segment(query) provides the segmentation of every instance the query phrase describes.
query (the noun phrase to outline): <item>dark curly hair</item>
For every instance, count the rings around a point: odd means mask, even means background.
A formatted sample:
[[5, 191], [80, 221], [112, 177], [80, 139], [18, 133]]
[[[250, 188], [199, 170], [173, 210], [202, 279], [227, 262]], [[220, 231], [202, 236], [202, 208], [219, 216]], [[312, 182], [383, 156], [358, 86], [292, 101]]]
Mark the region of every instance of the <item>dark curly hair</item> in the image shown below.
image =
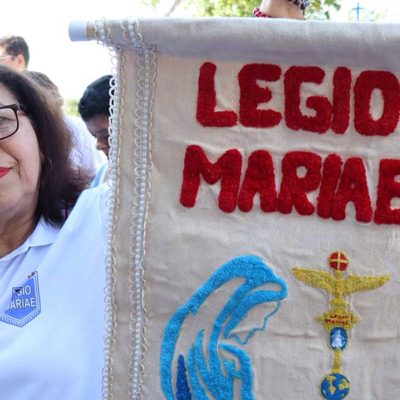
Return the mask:
[[110, 80], [112, 77], [112, 75], [104, 75], [91, 83], [86, 89], [80, 100], [78, 104], [78, 110], [83, 120], [86, 121], [96, 116], [101, 115], [107, 117], [109, 116], [110, 98]]
[[64, 121], [64, 117], [58, 103], [47, 96], [44, 91], [28, 77], [5, 66], [0, 66], [0, 82], [15, 98], [29, 118], [36, 135], [43, 158], [41, 169], [37, 210], [37, 217], [43, 216], [46, 221], [55, 225], [61, 225], [65, 220], [67, 211], [73, 207], [79, 195], [88, 185], [90, 177], [86, 171], [73, 169], [69, 156], [72, 144], [70, 131]]

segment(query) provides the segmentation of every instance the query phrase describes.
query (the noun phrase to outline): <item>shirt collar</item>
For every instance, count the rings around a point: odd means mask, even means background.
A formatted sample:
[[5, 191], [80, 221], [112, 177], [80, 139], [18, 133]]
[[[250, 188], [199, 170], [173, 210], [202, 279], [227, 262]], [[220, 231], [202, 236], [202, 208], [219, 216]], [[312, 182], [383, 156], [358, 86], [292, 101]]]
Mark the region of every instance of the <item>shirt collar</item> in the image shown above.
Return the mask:
[[41, 217], [36, 226], [34, 230], [29, 236], [24, 243], [7, 255], [0, 259], [0, 261], [6, 261], [26, 252], [31, 248], [34, 247], [46, 246], [52, 244], [55, 240], [60, 228], [51, 225], [45, 221], [43, 217]]

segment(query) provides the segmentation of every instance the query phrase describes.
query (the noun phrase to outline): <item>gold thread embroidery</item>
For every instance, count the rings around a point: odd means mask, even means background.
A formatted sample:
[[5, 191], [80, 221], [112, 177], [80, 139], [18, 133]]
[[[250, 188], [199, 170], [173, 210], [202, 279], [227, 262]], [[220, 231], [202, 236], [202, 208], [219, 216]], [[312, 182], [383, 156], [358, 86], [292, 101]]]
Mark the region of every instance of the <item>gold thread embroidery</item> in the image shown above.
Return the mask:
[[[355, 313], [351, 311], [349, 303], [345, 301], [345, 297], [355, 292], [371, 290], [378, 288], [385, 284], [391, 277], [389, 273], [381, 276], [363, 276], [353, 275], [343, 276], [349, 264], [349, 258], [342, 252], [336, 251], [328, 259], [329, 266], [335, 270], [333, 274], [324, 271], [312, 269], [293, 268], [293, 273], [296, 278], [310, 286], [324, 290], [330, 295], [331, 299], [330, 301], [331, 307], [327, 312], [316, 318], [330, 334], [330, 340], [334, 355], [334, 359], [332, 373], [324, 378], [321, 384], [321, 393], [326, 399], [331, 400], [346, 397], [349, 391], [350, 383], [347, 379], [341, 372], [341, 367], [342, 353], [347, 344], [348, 337], [348, 333], [353, 326], [361, 320]], [[340, 397], [336, 397], [340, 391]]]

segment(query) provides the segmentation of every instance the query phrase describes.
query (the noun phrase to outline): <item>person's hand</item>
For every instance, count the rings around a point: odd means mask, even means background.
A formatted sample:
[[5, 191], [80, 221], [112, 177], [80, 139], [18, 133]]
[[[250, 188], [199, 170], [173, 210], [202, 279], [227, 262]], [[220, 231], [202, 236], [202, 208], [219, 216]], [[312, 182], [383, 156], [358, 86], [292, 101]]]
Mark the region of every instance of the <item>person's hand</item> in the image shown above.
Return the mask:
[[288, 0], [263, 0], [259, 8], [261, 12], [273, 18], [279, 18], [300, 19], [304, 19], [303, 13], [297, 5]]

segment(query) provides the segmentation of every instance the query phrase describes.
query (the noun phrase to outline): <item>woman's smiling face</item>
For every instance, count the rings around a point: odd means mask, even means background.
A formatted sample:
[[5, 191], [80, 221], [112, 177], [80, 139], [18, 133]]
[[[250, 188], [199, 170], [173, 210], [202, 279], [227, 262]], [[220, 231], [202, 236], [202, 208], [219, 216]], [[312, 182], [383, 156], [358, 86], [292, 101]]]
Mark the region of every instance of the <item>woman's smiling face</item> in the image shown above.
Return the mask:
[[[41, 164], [41, 155], [37, 138], [34, 130], [28, 117], [22, 111], [17, 111], [18, 115], [19, 125], [18, 131], [12, 136], [0, 141], [0, 218], [12, 218], [31, 217], [34, 213], [37, 207], [38, 199], [38, 192]], [[18, 100], [4, 86], [0, 84], [0, 106], [14, 104], [18, 104]]]

